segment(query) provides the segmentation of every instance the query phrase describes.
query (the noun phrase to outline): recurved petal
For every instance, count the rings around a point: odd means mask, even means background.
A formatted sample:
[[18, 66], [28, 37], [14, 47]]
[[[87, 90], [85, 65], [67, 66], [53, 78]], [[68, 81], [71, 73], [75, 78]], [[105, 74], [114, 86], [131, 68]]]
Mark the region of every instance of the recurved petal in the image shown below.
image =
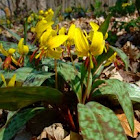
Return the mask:
[[8, 52], [4, 49], [2, 44], [0, 44], [0, 51], [4, 56], [8, 56]]
[[24, 40], [24, 38], [21, 38], [18, 44], [18, 50], [19, 54], [22, 54], [23, 50]]
[[39, 21], [36, 26], [35, 31], [37, 34], [37, 38], [39, 39], [44, 31], [51, 27], [54, 22], [53, 21], [47, 22], [47, 21], [43, 19], [44, 20]]
[[14, 74], [12, 78], [10, 80], [7, 86], [8, 87], [14, 87], [15, 85], [16, 78], [16, 74]]
[[48, 30], [44, 32], [40, 38], [40, 41], [41, 45], [45, 45], [48, 40], [49, 36], [51, 35], [52, 29], [53, 28], [48, 28], [50, 29], [46, 29]]
[[67, 28], [63, 27], [59, 30], [59, 35], [65, 35], [66, 31], [66, 29]]
[[52, 49], [48, 49], [48, 57], [55, 58], [55, 59], [59, 59], [61, 55], [63, 50], [61, 49], [63, 48], [57, 47], [59, 48]]
[[[78, 55], [79, 57], [84, 56], [86, 55], [84, 54], [88, 54], [89, 49], [89, 45], [88, 41], [83, 33], [80, 28], [76, 28], [75, 31], [75, 40], [74, 38], [76, 50], [78, 53], [79, 51]], [[81, 56], [80, 54], [81, 52]]]
[[65, 42], [68, 38], [68, 36], [66, 35], [59, 35], [49, 38], [48, 43], [47, 41], [46, 46], [49, 46], [47, 47], [51, 49], [56, 48], [58, 47]]
[[97, 23], [91, 22], [90, 21], [91, 28], [92, 26], [93, 31], [97, 31], [99, 29], [99, 25], [95, 24]]
[[92, 42], [90, 49], [90, 50], [92, 54], [92, 55], [96, 56], [102, 54], [105, 46], [105, 41], [103, 39], [103, 34], [101, 32], [95, 31], [93, 35]]
[[1, 78], [3, 82], [5, 87], [7, 87], [6, 81], [4, 76], [5, 75], [1, 74]]
[[69, 27], [68, 35], [70, 40], [74, 39], [75, 31], [75, 24], [71, 24], [70, 29]]

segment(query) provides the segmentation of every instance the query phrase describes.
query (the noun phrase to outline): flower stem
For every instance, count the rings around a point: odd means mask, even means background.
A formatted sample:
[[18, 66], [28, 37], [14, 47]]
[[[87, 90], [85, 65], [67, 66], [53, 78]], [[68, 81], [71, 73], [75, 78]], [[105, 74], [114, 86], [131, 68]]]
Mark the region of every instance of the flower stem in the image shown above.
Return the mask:
[[55, 87], [57, 90], [58, 86], [58, 80], [57, 67], [57, 60], [55, 58], [54, 62], [55, 68]]
[[86, 98], [87, 98], [89, 85], [90, 77], [91, 68], [89, 64], [88, 68], [88, 72], [87, 85], [85, 92], [83, 96], [83, 104], [85, 104]]

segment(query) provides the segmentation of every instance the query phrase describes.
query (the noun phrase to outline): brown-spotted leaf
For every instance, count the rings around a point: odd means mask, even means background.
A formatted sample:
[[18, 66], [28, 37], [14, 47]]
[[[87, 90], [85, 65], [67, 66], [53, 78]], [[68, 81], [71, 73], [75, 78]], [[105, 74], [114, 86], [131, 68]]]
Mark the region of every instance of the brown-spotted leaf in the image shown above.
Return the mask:
[[127, 139], [122, 127], [120, 123], [120, 122], [116, 116], [113, 112], [113, 111], [106, 107], [96, 102], [90, 102], [85, 105], [81, 104], [78, 104], [78, 111], [79, 123], [82, 135], [84, 139], [85, 140], [121, 140], [125, 140]]

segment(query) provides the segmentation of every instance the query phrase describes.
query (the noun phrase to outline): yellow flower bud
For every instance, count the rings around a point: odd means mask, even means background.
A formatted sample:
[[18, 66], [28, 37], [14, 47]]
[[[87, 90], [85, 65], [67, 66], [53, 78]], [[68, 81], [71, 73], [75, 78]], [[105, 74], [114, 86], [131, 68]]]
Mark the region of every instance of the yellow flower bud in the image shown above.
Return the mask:
[[27, 20], [28, 23], [31, 23], [33, 19], [30, 15]]
[[43, 9], [42, 11], [41, 9], [39, 12], [40, 15], [43, 15], [44, 13]]
[[23, 54], [26, 54], [24, 55], [28, 54], [29, 50], [29, 47], [27, 45], [23, 45]]
[[16, 50], [12, 48], [11, 47], [8, 51], [8, 54], [11, 55], [14, 53], [15, 53]]

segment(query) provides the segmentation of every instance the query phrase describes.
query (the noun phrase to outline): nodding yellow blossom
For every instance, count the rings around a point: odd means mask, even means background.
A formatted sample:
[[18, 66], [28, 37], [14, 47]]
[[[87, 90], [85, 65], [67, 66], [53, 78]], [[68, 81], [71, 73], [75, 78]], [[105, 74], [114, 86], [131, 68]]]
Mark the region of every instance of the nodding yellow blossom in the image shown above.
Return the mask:
[[24, 55], [28, 54], [29, 50], [29, 47], [26, 45], [24, 45], [24, 38], [21, 38], [18, 44], [18, 52], [20, 55]]
[[14, 74], [8, 83], [7, 83], [3, 74], [1, 74], [1, 78], [3, 82], [5, 87], [14, 87], [15, 85], [16, 78], [16, 74]]
[[35, 19], [30, 15], [27, 19], [27, 22], [30, 23]]
[[42, 15], [44, 14], [44, 11], [43, 10], [39, 10], [39, 14]]
[[103, 34], [101, 33], [102, 32], [94, 31], [93, 36], [90, 44], [88, 40], [86, 37], [83, 33], [80, 28], [76, 28], [75, 31], [75, 42], [77, 55], [80, 57], [88, 56], [90, 55], [97, 56], [102, 54], [105, 46], [105, 42], [103, 38]]
[[123, 3], [122, 6], [124, 8], [128, 6], [132, 5], [132, 3]]
[[43, 19], [44, 20], [39, 21], [36, 26], [35, 29], [36, 35], [38, 40], [40, 38], [43, 33], [44, 32], [49, 28], [51, 27], [54, 22], [52, 21], [49, 22]]
[[[93, 32], [92, 30], [90, 34], [91, 34], [92, 36], [94, 31], [98, 31], [99, 27], [100, 26], [93, 22], [90, 22], [90, 24], [92, 28]], [[104, 39], [105, 41], [108, 37], [108, 33], [106, 33], [104, 37]]]
[[[69, 46], [74, 45], [74, 41], [75, 31], [75, 25], [73, 24], [72, 23], [69, 29], [67, 34], [68, 36], [68, 38], [66, 44], [66, 46]], [[59, 35], [65, 35], [66, 33], [66, 29], [67, 28], [63, 27], [59, 30]]]
[[47, 10], [44, 14], [45, 20], [50, 21], [51, 21], [54, 15], [54, 11], [51, 9]]
[[40, 42], [39, 53], [35, 58], [37, 59], [43, 57], [41, 56], [45, 57], [49, 57], [57, 59], [61, 57], [60, 56], [62, 52], [62, 48], [59, 46], [62, 44], [68, 39], [68, 36], [64, 35], [58, 35], [54, 34], [54, 32], [50, 27], [48, 30], [44, 32], [40, 38]]
[[0, 44], [0, 52], [5, 56], [12, 56], [13, 54], [13, 52], [14, 54], [16, 50], [13, 48], [11, 48], [7, 51], [4, 49], [2, 44]]
[[104, 65], [104, 66], [108, 66], [117, 59], [116, 58], [117, 53], [115, 52], [107, 61]]

